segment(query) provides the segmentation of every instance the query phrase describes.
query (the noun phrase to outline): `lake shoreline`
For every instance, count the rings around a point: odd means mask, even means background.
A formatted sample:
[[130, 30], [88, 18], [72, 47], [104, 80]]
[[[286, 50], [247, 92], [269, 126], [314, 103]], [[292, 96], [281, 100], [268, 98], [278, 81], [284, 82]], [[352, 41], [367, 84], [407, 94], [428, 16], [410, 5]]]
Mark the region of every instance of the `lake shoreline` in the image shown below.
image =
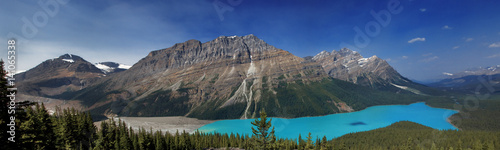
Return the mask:
[[[246, 120], [244, 119], [228, 119], [208, 120], [204, 120], [182, 116], [168, 116], [166, 117], [114, 117], [115, 121], [121, 120], [126, 122], [127, 126], [131, 127], [135, 130], [142, 128], [148, 129], [152, 128], [156, 131], [160, 130], [163, 132], [175, 133], [177, 131], [182, 132], [183, 130], [189, 133], [194, 133], [198, 129], [208, 124], [213, 123], [217, 121], [230, 120]], [[428, 105], [423, 101], [407, 104], [400, 104], [380, 105], [370, 106], [361, 110], [351, 112], [333, 113], [336, 114], [350, 113], [362, 111], [368, 108], [378, 106], [391, 106], [402, 105], [406, 106], [418, 103], [423, 103], [427, 106], [433, 108], [437, 107], [432, 107]], [[299, 117], [295, 118], [273, 117], [268, 118], [291, 119], [306, 118], [327, 116], [332, 114], [325, 114], [327, 115], [309, 116]], [[445, 120], [457, 129], [460, 129], [451, 123], [450, 116]], [[440, 109], [444, 109], [459, 112], [456, 110], [448, 109], [444, 108], [437, 108]], [[250, 119], [255, 119], [254, 117]]]
[[[193, 133], [199, 128], [203, 126], [218, 121], [216, 120], [201, 120], [194, 118], [190, 118], [182, 116], [170, 116], [166, 117], [118, 117], [108, 118], [106, 121], [113, 119], [116, 122], [120, 121], [124, 121], [127, 126], [132, 128], [133, 130], [138, 131], [141, 127], [147, 130], [152, 129], [154, 133], [156, 131], [169, 132], [170, 134], [174, 134], [178, 131], [180, 134], [184, 131], [188, 133]], [[98, 122], [93, 123], [99, 128], [102, 121]]]
[[[297, 135], [307, 135], [307, 133], [311, 133], [313, 137], [317, 136], [321, 137], [326, 136], [330, 138], [339, 137], [351, 133], [368, 131], [389, 126], [397, 122], [404, 121], [410, 121], [439, 130], [455, 130], [458, 129], [445, 118], [447, 118], [458, 111], [431, 107], [422, 102], [417, 102], [417, 103], [397, 105], [390, 105], [370, 106], [369, 109], [364, 109], [355, 113], [340, 113], [322, 116], [307, 117], [293, 118], [294, 119], [279, 118], [273, 119], [273, 126], [276, 126], [276, 136], [283, 138], [296, 138]], [[250, 134], [252, 133], [248, 130], [251, 126], [250, 122], [253, 120], [234, 119], [215, 122], [199, 128], [199, 131], [206, 132], [231, 133]]]
[[[447, 118], [446, 121], [458, 130], [462, 130], [456, 126], [456, 125], [452, 123], [450, 119], [451, 117], [451, 116]], [[458, 113], [458, 112], [457, 111], [457, 113]]]

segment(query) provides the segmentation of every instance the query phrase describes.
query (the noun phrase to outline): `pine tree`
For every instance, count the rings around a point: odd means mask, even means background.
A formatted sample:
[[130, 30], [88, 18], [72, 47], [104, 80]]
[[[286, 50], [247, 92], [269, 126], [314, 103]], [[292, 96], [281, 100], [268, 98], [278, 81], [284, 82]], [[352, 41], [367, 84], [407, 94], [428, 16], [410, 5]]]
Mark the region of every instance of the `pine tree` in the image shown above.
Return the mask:
[[321, 148], [319, 149], [324, 150], [328, 149], [327, 148], [328, 141], [327, 140], [326, 136], [323, 136], [321, 143]]
[[474, 141], [476, 142], [473, 143], [473, 149], [475, 150], [479, 150], [483, 148], [483, 146], [482, 142], [478, 139]]
[[10, 117], [8, 112], [9, 108], [8, 107], [10, 102], [10, 98], [6, 96], [9, 94], [8, 88], [9, 88], [7, 84], [8, 80], [7, 81], [6, 76], [7, 72], [4, 69], [4, 61], [0, 59], [0, 125], [1, 123], [0, 130], [0, 140], [0, 149], [6, 149], [13, 146], [14, 143], [7, 140], [6, 139], [11, 136], [6, 132], [10, 130], [9, 126], [5, 125], [10, 122]]
[[270, 149], [270, 146], [275, 142], [274, 127], [272, 129], [270, 133], [269, 130], [272, 125], [271, 124], [272, 119], [271, 118], [268, 122], [267, 120], [267, 116], [265, 112], [261, 110], [260, 115], [260, 121], [259, 118], [257, 118], [252, 122], [250, 123], [255, 126], [256, 126], [257, 130], [253, 127], [251, 128], [253, 133], [256, 137], [256, 143], [255, 148], [260, 149]]
[[459, 139], [457, 143], [458, 143], [457, 148], [457, 150], [462, 150], [462, 144], [463, 144], [461, 139]]
[[438, 149], [435, 143], [433, 142], [431, 146], [431, 150], [438, 150]]
[[19, 130], [22, 134], [21, 133], [20, 142], [22, 146], [28, 149], [33, 149], [37, 148], [35, 145], [36, 140], [37, 136], [37, 132], [36, 129], [38, 129], [40, 124], [39, 120], [38, 120], [34, 110], [30, 107], [29, 106], [26, 110], [26, 116], [27, 120], [23, 121], [20, 126]]
[[404, 144], [403, 145], [401, 148], [403, 150], [410, 150], [412, 148], [413, 144], [413, 139], [410, 137], [408, 137], [407, 142]]
[[137, 134], [135, 133], [132, 127], [129, 128], [130, 134], [130, 135], [132, 143], [132, 149], [139, 149], [138, 138]]
[[36, 142], [38, 148], [41, 149], [55, 149], [55, 140], [54, 127], [50, 116], [45, 107], [43, 103], [41, 105], [37, 104], [36, 107], [36, 114], [38, 121], [39, 119], [40, 124], [38, 125]]
[[311, 134], [309, 131], [307, 138], [306, 136], [307, 139], [305, 149], [313, 149], [313, 145], [314, 147]]
[[124, 123], [123, 121], [119, 123], [119, 128], [120, 132], [119, 136], [120, 140], [120, 147], [121, 149], [128, 150], [133, 149], [132, 140], [130, 139], [129, 132], [126, 126], [125, 125], [125, 121]]
[[[0, 59], [0, 126], [0, 138], [3, 140], [0, 140], [0, 149], [14, 149], [23, 148], [22, 141], [21, 137], [22, 137], [23, 132], [20, 128], [22, 121], [27, 120], [26, 115], [25, 109], [32, 106], [34, 103], [27, 101], [20, 101], [14, 97], [10, 97], [7, 95], [17, 95], [17, 90], [9, 90], [9, 88], [14, 88], [14, 85], [8, 81], [7, 77], [11, 77], [15, 74], [9, 72], [9, 75], [4, 68], [4, 61]], [[15, 127], [15, 136], [11, 139], [16, 142], [12, 142], [7, 139], [13, 137], [6, 131], [10, 131], [11, 126], [6, 125], [9, 124], [16, 124], [12, 127]], [[11, 104], [11, 99], [14, 100], [13, 107]], [[14, 121], [11, 121], [11, 117], [13, 117]]]
[[301, 137], [301, 134], [299, 134], [298, 141], [299, 145], [298, 143], [298, 150], [302, 150], [303, 148], [303, 143], [304, 143]]
[[161, 150], [166, 149], [165, 142], [165, 137], [163, 137], [161, 131], [156, 131], [154, 135], [155, 147], [156, 150]]
[[490, 150], [494, 150], [495, 149], [494, 144], [492, 141], [487, 141], [489, 142], [485, 142], [483, 148], [483, 149]]

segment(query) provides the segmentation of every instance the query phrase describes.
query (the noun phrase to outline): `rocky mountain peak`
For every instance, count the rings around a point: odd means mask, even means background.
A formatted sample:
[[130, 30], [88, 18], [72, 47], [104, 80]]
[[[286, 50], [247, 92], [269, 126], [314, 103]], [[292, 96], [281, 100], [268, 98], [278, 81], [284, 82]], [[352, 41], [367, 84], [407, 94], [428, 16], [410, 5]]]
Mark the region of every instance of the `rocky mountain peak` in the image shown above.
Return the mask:
[[[197, 40], [190, 40], [176, 44], [168, 48], [153, 51], [136, 63], [131, 68], [111, 75], [112, 69], [121, 69], [122, 64], [107, 62], [92, 64], [75, 55], [66, 54], [56, 59], [49, 60], [26, 72], [19, 74], [20, 83], [19, 90], [29, 95], [58, 97], [80, 101], [91, 111], [98, 114], [129, 116], [185, 116], [203, 119], [254, 118], [261, 109], [274, 110], [268, 116], [287, 117], [296, 117], [328, 114], [349, 111], [344, 108], [354, 105], [353, 109], [359, 109], [358, 102], [350, 100], [351, 94], [362, 95], [374, 95], [366, 92], [372, 91], [353, 84], [335, 81], [332, 77], [352, 82], [361, 85], [373, 86], [379, 83], [394, 83], [399, 85], [406, 86], [392, 81], [397, 80], [395, 75], [399, 75], [384, 61], [377, 61], [378, 57], [363, 58], [359, 53], [345, 48], [338, 51], [328, 52], [324, 51], [313, 57], [300, 58], [286, 51], [274, 47], [251, 34], [244, 36], [221, 36], [213, 40], [203, 43]], [[357, 89], [352, 92], [344, 89]], [[363, 99], [372, 101], [369, 97]]]
[[321, 52], [314, 57], [313, 58], [316, 62], [320, 63], [326, 72], [332, 77], [343, 80], [352, 82], [358, 84], [369, 86], [374, 86], [375, 84], [379, 84], [386, 85], [394, 81], [404, 80], [388, 63], [374, 55], [368, 58], [365, 58], [359, 53], [343, 47], [340, 51], [333, 50], [331, 53], [324, 51]]
[[[56, 59], [59, 60], [61, 60], [67, 62], [73, 63], [78, 61], [82, 61], [87, 62], [84, 59], [79, 56], [72, 54], [65, 54], [60, 56]], [[53, 58], [52, 60], [54, 60]]]
[[[100, 95], [119, 101], [130, 102], [131, 107], [137, 100], [149, 109], [137, 109], [129, 110], [130, 107], [117, 107], [113, 112], [123, 115], [134, 115], [139, 116], [165, 114], [171, 115], [175, 113], [182, 115], [202, 116], [207, 112], [214, 112], [226, 110], [226, 108], [243, 106], [239, 114], [231, 114], [235, 117], [250, 118], [254, 113], [257, 102], [274, 97], [278, 93], [274, 89], [289, 83], [296, 83], [307, 84], [320, 81], [328, 77], [319, 64], [312, 61], [305, 63], [304, 59], [270, 45], [253, 35], [244, 36], [221, 36], [213, 40], [203, 43], [196, 40], [190, 40], [182, 43], [178, 43], [171, 47], [154, 51], [142, 59], [129, 69], [115, 74], [111, 77], [102, 78], [95, 86], [101, 85], [106, 88], [106, 92], [113, 91], [121, 91], [120, 95], [115, 92]], [[162, 95], [159, 101], [149, 101], [152, 96], [156, 98], [158, 94]], [[182, 102], [165, 102], [169, 99], [182, 99]], [[151, 108], [156, 113], [146, 112]], [[156, 108], [152, 108], [160, 104], [166, 104]]]
[[347, 48], [342, 48], [341, 50], [337, 52], [338, 51], [333, 50], [335, 51], [332, 51], [332, 53], [337, 53], [343, 57], [348, 56], [363, 57], [356, 51], [354, 51]]
[[316, 55], [311, 59], [316, 60], [322, 59], [331, 55], [333, 54], [325, 50], [324, 50], [322, 51]]
[[250, 35], [240, 36], [235, 36], [237, 35], [231, 36], [221, 36], [218, 38], [209, 42], [225, 44], [229, 44], [238, 46], [242, 46], [247, 47], [253, 52], [261, 52], [265, 50], [274, 49], [276, 49], [275, 48], [256, 36], [252, 34], [248, 34]]
[[79, 56], [71, 54], [65, 54], [56, 58], [47, 60], [33, 68], [25, 72], [16, 75], [16, 79], [19, 83], [19, 91], [32, 95], [39, 96], [55, 95], [69, 91], [76, 91], [81, 89], [103, 76], [102, 72], [92, 64]]
[[176, 50], [181, 50], [192, 49], [201, 47], [201, 42], [197, 40], [192, 39], [190, 40], [189, 40], [183, 43], [177, 43], [173, 46], [172, 47], [171, 49]]
[[71, 59], [78, 60], [82, 60], [82, 58], [80, 56], [72, 54], [65, 54], [60, 56], [57, 58], [64, 59]]

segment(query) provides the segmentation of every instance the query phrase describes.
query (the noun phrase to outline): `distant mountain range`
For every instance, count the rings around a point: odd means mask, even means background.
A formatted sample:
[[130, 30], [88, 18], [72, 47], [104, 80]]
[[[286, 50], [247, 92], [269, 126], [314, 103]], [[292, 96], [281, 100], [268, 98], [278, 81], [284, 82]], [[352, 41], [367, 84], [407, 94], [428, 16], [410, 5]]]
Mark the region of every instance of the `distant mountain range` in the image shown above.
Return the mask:
[[245, 36], [221, 36], [205, 43], [195, 40], [178, 43], [169, 48], [153, 51], [131, 67], [109, 62], [92, 64], [75, 55], [64, 55], [56, 59], [46, 61], [34, 68], [17, 75], [21, 81], [18, 85], [20, 92], [30, 95], [68, 100], [77, 100], [94, 114], [129, 116], [185, 116], [206, 119], [251, 118], [256, 116], [260, 110], [266, 110], [269, 116], [292, 118], [296, 117], [322, 115], [359, 110], [369, 106], [387, 104], [408, 104], [428, 95], [435, 95], [437, 90], [413, 82], [403, 77], [386, 62], [378, 57], [363, 58], [359, 53], [346, 49], [329, 52], [324, 51], [314, 57], [300, 58], [286, 51], [270, 45], [253, 35]]
[[489, 93], [500, 94], [500, 65], [489, 67], [480, 67], [466, 70], [461, 72], [455, 73], [443, 73], [448, 76], [448, 77], [440, 81], [433, 83], [427, 84], [429, 86], [442, 89], [448, 91], [452, 91], [470, 94], [474, 94], [478, 91], [478, 87], [480, 87], [481, 92], [485, 93], [485, 89], [489, 90]]
[[408, 90], [418, 94], [425, 94], [420, 91], [428, 91], [429, 94], [434, 93], [431, 89], [414, 82], [402, 76], [384, 60], [374, 56], [367, 58], [362, 57], [358, 52], [344, 48], [339, 51], [333, 51], [331, 52], [323, 51], [310, 59], [317, 62], [322, 65], [323, 68], [328, 75], [334, 78], [354, 83], [360, 85], [370, 87], [376, 89], [387, 90], [395, 92], [403, 90]]

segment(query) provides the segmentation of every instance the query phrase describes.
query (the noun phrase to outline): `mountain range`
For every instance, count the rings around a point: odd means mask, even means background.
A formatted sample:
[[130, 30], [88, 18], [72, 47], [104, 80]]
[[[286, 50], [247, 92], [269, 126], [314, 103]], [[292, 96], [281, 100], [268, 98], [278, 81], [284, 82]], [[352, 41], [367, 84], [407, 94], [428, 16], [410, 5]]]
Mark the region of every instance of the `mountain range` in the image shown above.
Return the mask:
[[211, 41], [203, 43], [195, 39], [176, 44], [171, 47], [151, 52], [128, 69], [114, 63], [98, 63], [94, 65], [75, 55], [66, 54], [56, 59], [48, 60], [32, 69], [17, 75], [20, 81], [18, 85], [20, 92], [28, 95], [58, 99], [79, 101], [85, 109], [95, 114], [127, 116], [185, 116], [204, 119], [252, 118], [258, 116], [259, 110], [266, 110], [269, 116], [290, 118], [297, 117], [322, 115], [360, 110], [372, 105], [395, 104], [407, 104], [437, 93], [434, 89], [413, 82], [403, 77], [386, 62], [375, 56], [364, 58], [357, 52], [347, 49], [329, 52], [324, 51], [313, 57], [301, 58], [281, 49], [277, 48], [251, 34], [244, 36], [221, 36]]
[[451, 91], [470, 94], [475, 94], [481, 90], [484, 94], [484, 89], [483, 88], [487, 89], [489, 93], [496, 94], [500, 94], [500, 64], [495, 66], [487, 67], [481, 67], [469, 69], [461, 72], [453, 73], [444, 73], [447, 77], [437, 82], [428, 84], [428, 86], [438, 88], [447, 91]]

